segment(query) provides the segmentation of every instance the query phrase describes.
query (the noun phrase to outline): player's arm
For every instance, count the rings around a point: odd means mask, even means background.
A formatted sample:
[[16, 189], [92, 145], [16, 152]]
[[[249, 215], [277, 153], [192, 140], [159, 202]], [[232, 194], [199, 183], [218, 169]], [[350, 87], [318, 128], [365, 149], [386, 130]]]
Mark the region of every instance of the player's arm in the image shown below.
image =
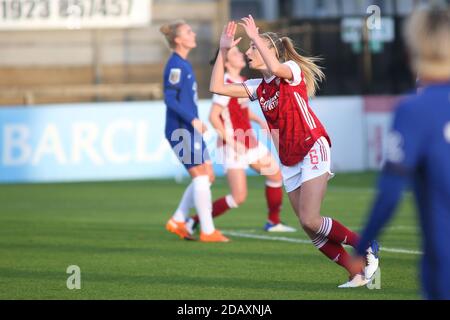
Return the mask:
[[[166, 76], [164, 90], [164, 100], [168, 108], [173, 111], [179, 116], [187, 123], [190, 123], [195, 129], [201, 133], [208, 131], [206, 125], [202, 123], [202, 121], [196, 117], [193, 110], [190, 110], [182, 106], [182, 105], [178, 99], [178, 94], [182, 84], [183, 78], [183, 73], [182, 69], [178, 68], [172, 68], [169, 72], [169, 76]], [[169, 80], [172, 72], [177, 73], [177, 76], [174, 76], [172, 80]]]
[[167, 107], [179, 115], [186, 123], [190, 123], [197, 131], [203, 134], [207, 131], [207, 126], [199, 119], [194, 115], [193, 111], [182, 107], [177, 98], [177, 90], [171, 89], [173, 88], [169, 88], [164, 91], [165, 101]]
[[183, 107], [177, 99], [178, 91], [179, 90], [174, 87], [169, 87], [164, 90], [164, 100], [168, 108], [173, 111], [179, 116], [187, 123], [191, 123], [196, 117], [193, 111]]
[[221, 115], [223, 108], [222, 106], [216, 103], [213, 103], [212, 107], [210, 112], [209, 119], [210, 122], [217, 132], [220, 138], [226, 141], [227, 141], [227, 137], [225, 128], [221, 119]]
[[252, 42], [252, 46], [256, 47], [260, 53], [269, 71], [274, 75], [280, 78], [285, 79], [289, 81], [293, 79], [293, 75], [291, 70], [288, 66], [284, 64], [279, 62], [278, 58], [273, 54], [267, 46], [266, 42], [260, 37], [259, 33], [259, 29], [256, 25], [252, 16], [250, 15], [247, 17], [242, 18], [243, 23], [240, 23], [249, 37]]
[[216, 61], [214, 65], [210, 82], [210, 86], [209, 90], [213, 93], [227, 96], [232, 97], [244, 98], [248, 96], [246, 89], [240, 84], [228, 84], [224, 83], [224, 74], [225, 70], [224, 63], [224, 59], [229, 49], [238, 44], [241, 38], [234, 40], [236, 29], [236, 24], [230, 21], [223, 31], [220, 40], [220, 49]]
[[408, 181], [407, 177], [389, 172], [389, 171], [384, 170], [379, 179], [377, 195], [371, 209], [367, 223], [361, 235], [361, 238], [356, 251], [357, 255], [364, 255], [367, 248], [367, 244], [371, 241], [376, 238], [380, 231], [387, 223], [393, 215], [398, 204], [401, 199], [402, 193]]
[[212, 125], [216, 130], [219, 136], [223, 140], [238, 153], [241, 154], [245, 153], [245, 146], [240, 142], [235, 140], [233, 135], [226, 131], [226, 130], [220, 117], [221, 113], [223, 109], [223, 106], [217, 103], [213, 103], [210, 113], [209, 119]]
[[356, 252], [360, 255], [364, 253], [368, 243], [375, 238], [383, 227], [389, 220], [392, 216], [401, 198], [402, 193], [421, 160], [426, 137], [424, 121], [427, 121], [413, 108], [405, 108], [400, 106], [395, 114], [393, 128], [389, 136], [387, 144], [388, 147], [386, 163], [379, 179], [377, 195], [371, 209], [368, 221], [361, 236], [361, 239]]
[[183, 119], [186, 123], [190, 123], [194, 120], [195, 116], [194, 111], [183, 107], [178, 98], [179, 93], [182, 87], [184, 79], [184, 70], [180, 67], [174, 64], [164, 76], [164, 99], [166, 104], [168, 108], [174, 112]]

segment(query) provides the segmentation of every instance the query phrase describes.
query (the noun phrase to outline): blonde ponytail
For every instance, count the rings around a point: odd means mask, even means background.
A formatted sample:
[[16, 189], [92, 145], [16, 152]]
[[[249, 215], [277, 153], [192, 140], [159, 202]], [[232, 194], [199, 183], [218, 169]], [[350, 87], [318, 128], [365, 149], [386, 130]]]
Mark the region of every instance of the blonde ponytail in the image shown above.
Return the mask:
[[308, 96], [314, 97], [319, 87], [319, 83], [325, 79], [325, 75], [321, 69], [316, 63], [323, 59], [316, 57], [306, 57], [301, 55], [297, 52], [291, 39], [287, 37], [279, 37], [276, 33], [270, 32], [267, 32], [260, 35], [269, 40], [270, 47], [274, 47], [276, 52], [277, 57], [281, 62], [285, 62], [291, 60], [297, 63], [300, 67], [305, 78]]
[[183, 20], [177, 20], [172, 22], [165, 24], [160, 27], [160, 31], [165, 37], [168, 44], [171, 49], [173, 49], [176, 47], [175, 38], [177, 37], [178, 33], [178, 28], [187, 23]]
[[291, 39], [287, 37], [282, 37], [281, 41], [284, 48], [284, 60], [286, 61], [291, 60], [295, 61], [299, 65], [306, 80], [306, 84], [307, 88], [308, 96], [313, 97], [316, 93], [319, 88], [319, 83], [325, 79], [325, 75], [321, 69], [316, 63], [323, 59], [316, 57], [306, 57], [299, 54], [296, 50]]

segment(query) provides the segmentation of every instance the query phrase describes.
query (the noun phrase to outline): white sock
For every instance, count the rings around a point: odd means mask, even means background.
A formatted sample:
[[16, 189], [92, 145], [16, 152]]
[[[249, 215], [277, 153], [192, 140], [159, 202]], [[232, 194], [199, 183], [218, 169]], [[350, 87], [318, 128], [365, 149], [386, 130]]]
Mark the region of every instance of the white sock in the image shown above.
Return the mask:
[[322, 217], [322, 222], [318, 232], [317, 233], [317, 234], [327, 238], [332, 228], [332, 224], [333, 222], [331, 218], [327, 217]]
[[192, 180], [193, 188], [193, 196], [194, 202], [199, 218], [201, 229], [203, 233], [207, 234], [211, 234], [215, 230], [212, 217], [212, 206], [210, 185], [209, 181], [209, 177], [207, 176], [198, 176]]
[[194, 205], [193, 193], [194, 191], [193, 183], [191, 182], [186, 189], [184, 193], [177, 209], [172, 218], [176, 221], [179, 222], [184, 222], [188, 216], [189, 215], [189, 211]]
[[266, 180], [265, 185], [272, 188], [281, 188], [283, 186], [283, 182], [282, 181], [276, 182], [270, 180]]

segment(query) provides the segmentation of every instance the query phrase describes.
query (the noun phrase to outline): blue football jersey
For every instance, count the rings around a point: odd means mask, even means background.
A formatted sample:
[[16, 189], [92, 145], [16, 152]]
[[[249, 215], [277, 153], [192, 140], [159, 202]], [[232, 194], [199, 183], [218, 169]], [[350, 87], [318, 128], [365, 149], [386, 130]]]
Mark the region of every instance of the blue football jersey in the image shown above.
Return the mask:
[[395, 112], [392, 128], [388, 139], [386, 161], [379, 183], [378, 192], [368, 223], [362, 235], [361, 242], [358, 248], [358, 253], [362, 254], [367, 242], [374, 238], [393, 213], [401, 195], [402, 190], [407, 183], [411, 184], [417, 204], [423, 236], [422, 282], [425, 294], [429, 298], [443, 298], [450, 299], [450, 83], [427, 86], [421, 89], [417, 95], [411, 96], [402, 101]]
[[174, 52], [170, 57], [166, 65], [164, 72], [164, 100], [167, 107], [166, 116], [166, 122], [165, 133], [167, 138], [169, 139], [173, 131], [179, 128], [183, 128], [193, 132], [193, 128], [190, 121], [198, 117], [197, 102], [197, 85], [195, 75], [192, 67], [189, 61], [185, 60], [181, 56]]

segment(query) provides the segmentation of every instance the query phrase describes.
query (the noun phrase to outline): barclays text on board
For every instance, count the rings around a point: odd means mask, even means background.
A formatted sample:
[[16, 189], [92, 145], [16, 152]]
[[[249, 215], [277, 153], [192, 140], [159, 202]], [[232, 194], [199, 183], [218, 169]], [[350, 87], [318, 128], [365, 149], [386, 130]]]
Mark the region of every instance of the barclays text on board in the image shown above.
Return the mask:
[[[144, 101], [137, 102], [95, 103], [42, 106], [33, 108], [0, 108], [0, 183], [79, 181], [168, 178], [183, 178], [188, 174], [178, 160], [166, 139], [164, 133], [166, 107], [163, 101]], [[332, 139], [331, 158], [333, 171], [359, 171], [378, 168], [383, 158], [384, 140], [390, 121], [390, 113], [373, 113], [364, 111], [365, 100], [361, 97], [326, 97], [313, 99], [311, 103], [316, 113], [320, 116]], [[211, 100], [199, 100], [199, 117], [210, 127], [204, 138], [214, 166], [214, 170], [218, 176], [223, 175], [223, 167], [218, 156], [216, 144], [217, 134], [208, 122]], [[269, 137], [255, 124], [254, 132], [260, 141], [276, 154]], [[249, 105], [253, 112], [263, 117], [258, 103], [254, 102]], [[353, 137], [352, 143], [348, 144], [348, 135]], [[181, 135], [176, 141], [182, 142]]]
[[[62, 127], [56, 123], [48, 123], [38, 132], [28, 125], [18, 123], [5, 125], [3, 129], [3, 165], [7, 166], [38, 165], [49, 158], [53, 158], [57, 165], [72, 165], [79, 164], [86, 160], [95, 165], [102, 165], [106, 163], [121, 164], [130, 162], [143, 163], [149, 163], [160, 160], [162, 152], [166, 149], [165, 139], [159, 143], [150, 140], [150, 123], [146, 121], [118, 120], [101, 129], [95, 122], [75, 122], [67, 128]], [[125, 136], [130, 141], [134, 141], [133, 145], [121, 146], [116, 142]], [[154, 151], [147, 150], [151, 142], [157, 146]], [[34, 135], [38, 136], [35, 142], [30, 138]], [[69, 136], [68, 140], [62, 137], [68, 132]]]
[[178, 162], [163, 134], [165, 113], [163, 107], [153, 108], [149, 102], [137, 103], [94, 104], [87, 107], [83, 105], [73, 105], [35, 108], [31, 109], [17, 108], [7, 108], [0, 110], [0, 182], [57, 181], [73, 181], [144, 178], [149, 177], [165, 177], [183, 173], [184, 169]]

